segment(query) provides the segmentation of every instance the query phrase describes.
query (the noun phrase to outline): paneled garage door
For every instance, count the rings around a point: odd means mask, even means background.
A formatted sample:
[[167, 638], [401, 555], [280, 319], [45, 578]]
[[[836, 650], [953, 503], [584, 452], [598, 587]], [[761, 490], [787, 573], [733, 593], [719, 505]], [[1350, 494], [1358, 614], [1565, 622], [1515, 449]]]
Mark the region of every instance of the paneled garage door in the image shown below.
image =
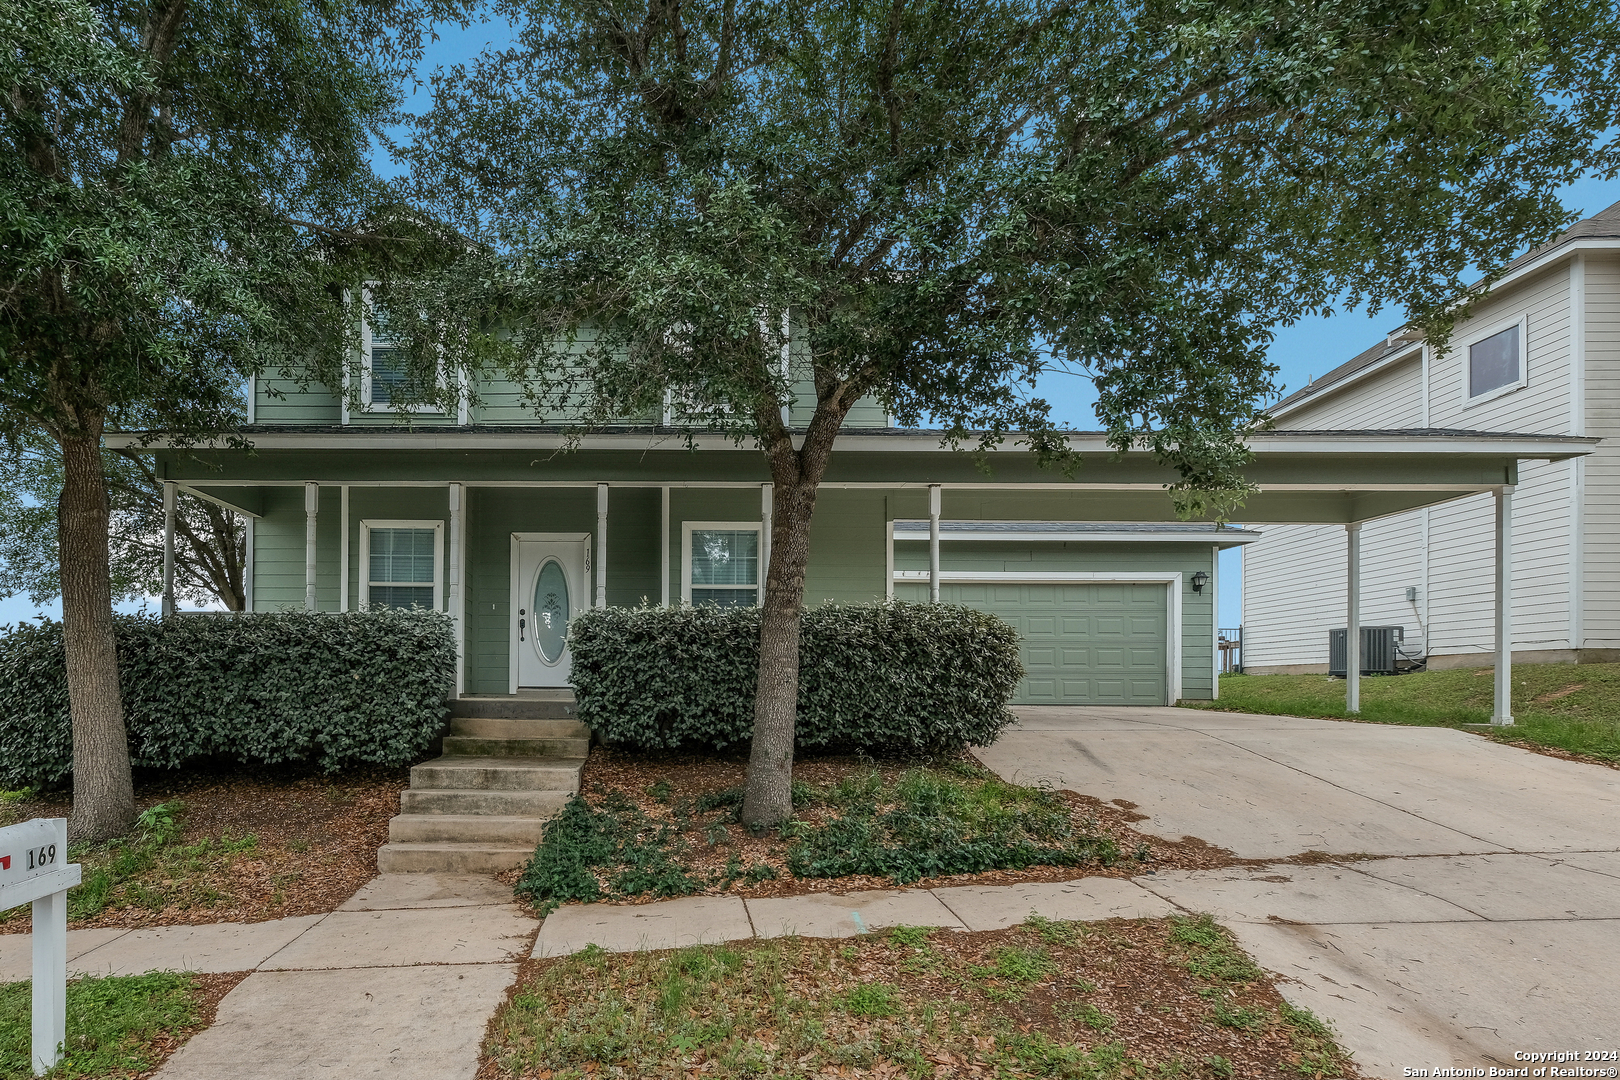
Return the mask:
[[940, 599], [992, 613], [1011, 623], [1023, 637], [1022, 658], [1027, 672], [1016, 701], [1022, 703], [1165, 705], [1167, 701], [1167, 589], [1157, 584], [986, 584], [942, 584]]

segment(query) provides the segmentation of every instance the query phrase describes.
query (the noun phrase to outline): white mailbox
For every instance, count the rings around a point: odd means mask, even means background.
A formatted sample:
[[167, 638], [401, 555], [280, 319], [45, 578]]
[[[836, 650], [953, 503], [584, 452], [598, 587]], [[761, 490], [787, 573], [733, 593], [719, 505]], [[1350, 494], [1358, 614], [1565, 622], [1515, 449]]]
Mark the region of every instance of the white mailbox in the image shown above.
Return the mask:
[[81, 865], [67, 863], [67, 819], [36, 819], [0, 829], [0, 912], [27, 903], [32, 903], [32, 1052], [34, 1073], [41, 1076], [59, 1062], [65, 1037], [66, 932], [67, 890], [81, 883]]

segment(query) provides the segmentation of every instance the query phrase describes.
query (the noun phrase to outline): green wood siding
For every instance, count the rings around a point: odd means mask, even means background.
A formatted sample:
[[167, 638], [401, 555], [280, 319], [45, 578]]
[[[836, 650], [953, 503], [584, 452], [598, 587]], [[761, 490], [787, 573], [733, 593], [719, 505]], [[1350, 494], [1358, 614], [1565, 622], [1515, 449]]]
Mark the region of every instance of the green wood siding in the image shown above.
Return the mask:
[[261, 375], [254, 380], [255, 400], [255, 422], [261, 424], [289, 424], [304, 425], [337, 424], [342, 421], [340, 398], [321, 383], [303, 385], [296, 381], [269, 375]]
[[[263, 488], [264, 515], [255, 524], [254, 579], [254, 611], [303, 610], [305, 600], [306, 519], [303, 488]], [[321, 488], [317, 519], [317, 566], [316, 589], [317, 611], [338, 611], [340, 500], [338, 488]]]
[[824, 489], [819, 495], [811, 529], [804, 599], [811, 606], [831, 601], [857, 603], [878, 601], [886, 596], [887, 540], [887, 501], [883, 492], [875, 491]]
[[443, 523], [442, 560], [438, 570], [440, 593], [448, 598], [448, 563], [450, 556], [448, 489], [443, 487], [415, 488], [372, 488], [350, 487], [349, 543], [349, 610], [357, 610], [359, 603], [362, 575], [367, 572], [361, 561], [361, 521], [366, 520], [406, 520]]

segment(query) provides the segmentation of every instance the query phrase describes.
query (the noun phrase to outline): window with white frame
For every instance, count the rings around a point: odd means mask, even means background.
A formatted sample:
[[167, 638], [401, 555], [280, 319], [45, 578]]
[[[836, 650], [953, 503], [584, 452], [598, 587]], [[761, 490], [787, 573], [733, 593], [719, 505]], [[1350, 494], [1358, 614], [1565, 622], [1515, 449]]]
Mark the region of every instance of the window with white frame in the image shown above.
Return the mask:
[[419, 412], [435, 410], [437, 372], [428, 373], [417, 370], [399, 333], [399, 329], [384, 306], [372, 302], [371, 291], [366, 291], [366, 315], [361, 319], [362, 373], [362, 404], [368, 408]]
[[683, 524], [682, 597], [687, 604], [728, 607], [756, 605], [758, 597], [760, 576], [760, 524], [744, 522], [688, 522]]
[[396, 608], [419, 608], [435, 610], [442, 608], [441, 576], [443, 523], [438, 521], [363, 520], [361, 524], [360, 581], [360, 604], [363, 609]]
[[1526, 383], [1525, 345], [1527, 333], [1526, 318], [1520, 318], [1512, 323], [1493, 325], [1464, 344], [1466, 396], [1470, 402], [1485, 400], [1521, 387]]

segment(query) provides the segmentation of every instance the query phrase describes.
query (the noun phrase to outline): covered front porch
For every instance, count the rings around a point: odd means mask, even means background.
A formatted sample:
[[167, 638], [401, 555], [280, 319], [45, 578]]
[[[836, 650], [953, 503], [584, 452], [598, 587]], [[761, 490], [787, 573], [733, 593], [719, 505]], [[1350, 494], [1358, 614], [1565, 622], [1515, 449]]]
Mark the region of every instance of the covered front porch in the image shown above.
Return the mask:
[[[770, 556], [771, 490], [761, 454], [722, 440], [630, 432], [588, 436], [572, 450], [559, 432], [435, 431], [253, 431], [253, 458], [219, 452], [199, 461], [161, 453], [167, 484], [241, 511], [250, 526], [249, 609], [343, 611], [379, 604], [421, 603], [452, 615], [459, 651], [458, 694], [499, 694], [568, 682], [562, 631], [574, 610], [611, 605], [758, 602]], [[1175, 478], [1143, 453], [1114, 457], [1097, 435], [1073, 436], [1085, 464], [1072, 482], [1036, 467], [1021, 451], [995, 452], [987, 477], [968, 455], [940, 449], [936, 432], [854, 433], [843, 438], [818, 502], [806, 582], [806, 603], [941, 599], [987, 605], [1014, 618], [1029, 642], [1025, 666], [1052, 661], [1049, 677], [1026, 680], [1026, 700], [1163, 703], [1216, 696], [1217, 548], [1250, 540], [1267, 523], [1343, 523], [1350, 532], [1348, 642], [1358, 644], [1358, 534], [1364, 521], [1489, 490], [1498, 497], [1498, 552], [1512, 527], [1512, 490], [1520, 459], [1555, 460], [1590, 452], [1594, 439], [1462, 432], [1287, 432], [1256, 433], [1248, 476], [1259, 489], [1240, 512], [1246, 530], [1177, 522], [1165, 486]], [[1510, 640], [1506, 605], [1512, 566], [1498, 556], [1498, 643]], [[1507, 649], [1498, 645], [1498, 722], [1509, 722]], [[1359, 664], [1352, 655], [1346, 689], [1355, 708]]]

